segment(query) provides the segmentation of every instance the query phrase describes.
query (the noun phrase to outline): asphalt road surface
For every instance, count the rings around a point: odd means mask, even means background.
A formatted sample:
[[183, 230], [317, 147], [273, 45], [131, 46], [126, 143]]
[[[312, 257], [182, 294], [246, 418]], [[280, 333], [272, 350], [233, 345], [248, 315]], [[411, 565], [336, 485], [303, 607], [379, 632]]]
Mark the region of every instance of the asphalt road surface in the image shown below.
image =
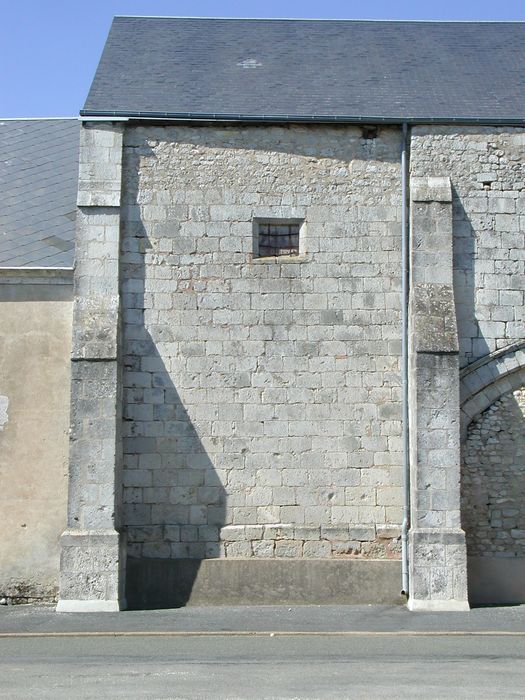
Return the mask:
[[0, 638], [0, 698], [51, 698], [55, 699], [90, 698], [206, 699], [319, 698], [449, 698], [525, 698], [525, 634], [486, 634], [473, 632], [427, 636], [423, 633], [408, 634], [356, 632], [289, 634], [259, 632], [255, 635], [213, 632], [203, 635], [198, 634], [119, 636], [64, 636]]

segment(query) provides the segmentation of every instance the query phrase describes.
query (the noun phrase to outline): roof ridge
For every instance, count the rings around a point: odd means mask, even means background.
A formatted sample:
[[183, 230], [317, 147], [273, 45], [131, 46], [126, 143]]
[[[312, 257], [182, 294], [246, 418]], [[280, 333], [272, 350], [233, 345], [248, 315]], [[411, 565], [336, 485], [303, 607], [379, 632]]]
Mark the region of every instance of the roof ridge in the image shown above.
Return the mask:
[[272, 21], [295, 22], [330, 22], [363, 23], [367, 22], [391, 24], [400, 24], [404, 23], [421, 24], [525, 24], [525, 20], [454, 20], [432, 19], [392, 19], [360, 18], [356, 19], [348, 18], [309, 18], [277, 17], [238, 17], [216, 16], [189, 16], [167, 15], [114, 15], [113, 19], [119, 19], [123, 18], [132, 19], [166, 19], [189, 20], [217, 20], [240, 21]]

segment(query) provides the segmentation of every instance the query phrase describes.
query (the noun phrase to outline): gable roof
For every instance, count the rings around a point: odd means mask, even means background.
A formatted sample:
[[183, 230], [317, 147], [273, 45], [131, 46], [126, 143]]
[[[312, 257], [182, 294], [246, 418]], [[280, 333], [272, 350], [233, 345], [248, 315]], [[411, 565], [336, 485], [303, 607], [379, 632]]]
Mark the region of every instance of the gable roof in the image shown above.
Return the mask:
[[525, 22], [441, 22], [163, 18], [145, 17], [115, 17], [85, 105], [80, 115], [185, 118], [280, 119], [318, 121], [342, 120], [351, 121], [471, 121], [511, 123], [525, 119]]
[[74, 262], [74, 252], [79, 140], [79, 123], [77, 119], [15, 119], [0, 121], [0, 267], [72, 267]]

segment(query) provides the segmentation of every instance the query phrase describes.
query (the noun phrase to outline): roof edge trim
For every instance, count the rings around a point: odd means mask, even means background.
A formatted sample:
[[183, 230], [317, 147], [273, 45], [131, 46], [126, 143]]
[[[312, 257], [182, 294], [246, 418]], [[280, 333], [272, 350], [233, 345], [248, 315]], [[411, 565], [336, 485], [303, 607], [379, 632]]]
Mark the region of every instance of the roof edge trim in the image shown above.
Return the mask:
[[264, 123], [339, 123], [356, 124], [360, 123], [369, 124], [436, 124], [441, 125], [454, 124], [495, 126], [493, 125], [525, 126], [525, 116], [521, 118], [450, 117], [383, 117], [370, 115], [366, 116], [338, 115], [267, 115], [195, 113], [144, 112], [102, 111], [80, 110], [80, 117], [81, 121], [96, 120], [117, 120], [160, 121], [190, 121]]
[[64, 121], [69, 120], [73, 121], [79, 118], [77, 116], [57, 117], [0, 117], [0, 122], [4, 122], [9, 121], [9, 122], [16, 121]]
[[0, 267], [0, 286], [9, 285], [43, 285], [72, 286], [74, 278], [74, 268], [44, 267], [38, 267]]
[[5, 274], [25, 276], [26, 275], [33, 275], [37, 274], [47, 276], [72, 275], [74, 271], [74, 267], [56, 267], [34, 266], [0, 266], [0, 275]]

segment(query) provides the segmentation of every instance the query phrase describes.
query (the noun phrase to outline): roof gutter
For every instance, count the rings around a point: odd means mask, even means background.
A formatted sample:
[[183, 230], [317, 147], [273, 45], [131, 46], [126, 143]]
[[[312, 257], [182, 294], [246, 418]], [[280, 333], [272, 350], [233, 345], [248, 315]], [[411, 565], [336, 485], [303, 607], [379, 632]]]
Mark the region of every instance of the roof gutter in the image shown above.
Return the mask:
[[226, 114], [216, 113], [201, 113], [187, 112], [175, 113], [171, 112], [113, 111], [103, 111], [81, 110], [79, 118], [83, 121], [188, 121], [221, 122], [268, 123], [309, 123], [373, 124], [412, 125], [416, 124], [453, 125], [514, 126], [523, 126], [525, 122], [524, 118], [447, 117], [400, 117], [333, 115], [256, 115], [237, 113]]

